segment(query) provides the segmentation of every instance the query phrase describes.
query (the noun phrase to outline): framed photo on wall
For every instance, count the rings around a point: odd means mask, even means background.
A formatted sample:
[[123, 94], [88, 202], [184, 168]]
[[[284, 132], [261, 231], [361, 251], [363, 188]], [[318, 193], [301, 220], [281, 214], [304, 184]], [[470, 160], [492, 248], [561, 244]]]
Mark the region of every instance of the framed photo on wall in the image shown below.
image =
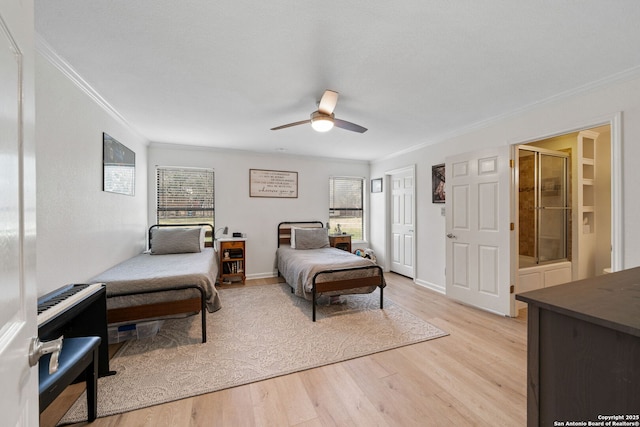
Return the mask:
[[432, 203], [445, 203], [445, 164], [440, 164], [432, 166]]
[[378, 193], [382, 192], [383, 184], [382, 178], [371, 179], [371, 192], [374, 193]]
[[107, 134], [103, 132], [103, 191], [133, 196], [135, 195], [135, 153], [131, 150]]

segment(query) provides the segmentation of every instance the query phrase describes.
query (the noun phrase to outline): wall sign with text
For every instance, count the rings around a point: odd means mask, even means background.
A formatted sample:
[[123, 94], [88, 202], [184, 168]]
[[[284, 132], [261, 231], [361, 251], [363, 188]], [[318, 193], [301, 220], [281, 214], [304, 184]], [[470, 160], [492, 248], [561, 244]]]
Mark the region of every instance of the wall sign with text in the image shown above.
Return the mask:
[[268, 170], [250, 169], [250, 197], [294, 198], [298, 197], [298, 172]]

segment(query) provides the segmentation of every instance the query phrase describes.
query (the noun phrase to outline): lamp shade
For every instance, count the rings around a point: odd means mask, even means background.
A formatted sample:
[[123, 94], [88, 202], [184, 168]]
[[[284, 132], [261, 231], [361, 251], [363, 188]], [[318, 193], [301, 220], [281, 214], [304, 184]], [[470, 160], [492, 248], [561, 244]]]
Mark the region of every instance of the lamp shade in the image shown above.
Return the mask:
[[333, 114], [329, 115], [324, 114], [317, 111], [311, 114], [311, 124], [312, 128], [318, 132], [326, 132], [332, 129], [334, 125], [333, 118]]

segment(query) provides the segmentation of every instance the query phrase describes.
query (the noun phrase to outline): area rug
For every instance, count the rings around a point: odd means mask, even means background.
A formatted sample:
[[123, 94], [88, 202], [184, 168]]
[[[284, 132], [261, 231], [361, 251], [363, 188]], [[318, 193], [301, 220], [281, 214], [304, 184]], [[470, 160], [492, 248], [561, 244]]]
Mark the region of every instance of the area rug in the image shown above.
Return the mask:
[[[118, 374], [98, 379], [98, 416], [103, 417], [262, 380], [371, 354], [448, 335], [441, 330], [404, 310], [386, 297], [383, 310], [379, 310], [379, 293], [343, 296], [338, 303], [318, 305], [316, 323], [311, 321], [311, 303], [290, 293], [288, 285], [279, 284], [226, 289], [219, 289], [223, 308], [217, 312], [207, 315], [208, 343], [200, 344], [200, 316], [165, 321], [157, 335], [149, 338], [127, 341], [110, 362], [110, 368]], [[61, 424], [86, 421], [86, 396], [82, 395], [60, 421]]]

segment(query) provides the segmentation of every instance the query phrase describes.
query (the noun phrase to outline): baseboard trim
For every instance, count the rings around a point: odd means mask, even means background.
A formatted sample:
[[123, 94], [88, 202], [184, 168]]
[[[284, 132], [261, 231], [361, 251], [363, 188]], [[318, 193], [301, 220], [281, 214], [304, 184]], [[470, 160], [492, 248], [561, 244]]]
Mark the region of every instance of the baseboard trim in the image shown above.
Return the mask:
[[267, 273], [269, 272], [264, 272], [262, 273], [258, 273], [248, 274], [245, 276], [247, 280], [256, 279], [264, 279], [268, 278], [279, 277], [278, 276], [277, 272]]
[[440, 285], [435, 284], [430, 282], [418, 279], [415, 279], [414, 282], [418, 285], [434, 291], [439, 293], [443, 295], [446, 295], [446, 288]]

